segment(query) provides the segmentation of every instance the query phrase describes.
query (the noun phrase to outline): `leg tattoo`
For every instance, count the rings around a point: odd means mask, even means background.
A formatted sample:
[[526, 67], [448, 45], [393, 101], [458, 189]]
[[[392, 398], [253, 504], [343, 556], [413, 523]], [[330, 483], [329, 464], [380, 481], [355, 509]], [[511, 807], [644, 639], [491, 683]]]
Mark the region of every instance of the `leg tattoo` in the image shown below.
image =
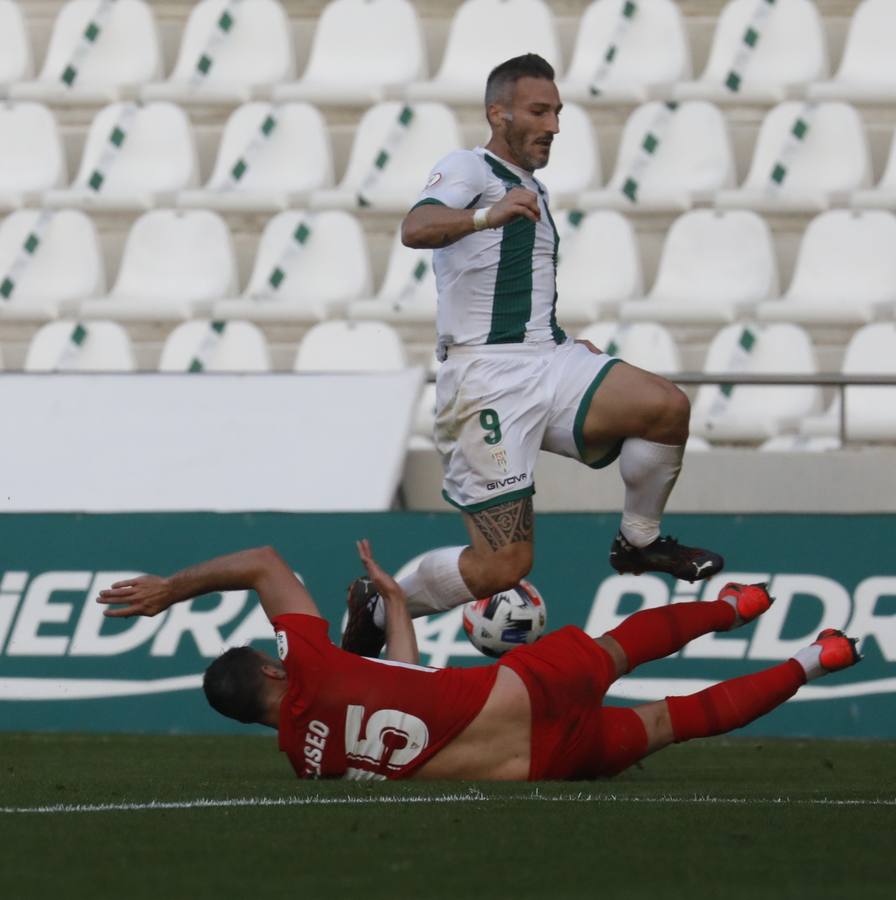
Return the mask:
[[470, 516], [477, 529], [485, 538], [493, 550], [497, 550], [506, 545], [517, 542], [529, 542], [533, 541], [534, 525], [533, 503], [531, 496], [521, 500], [517, 500], [487, 508]]

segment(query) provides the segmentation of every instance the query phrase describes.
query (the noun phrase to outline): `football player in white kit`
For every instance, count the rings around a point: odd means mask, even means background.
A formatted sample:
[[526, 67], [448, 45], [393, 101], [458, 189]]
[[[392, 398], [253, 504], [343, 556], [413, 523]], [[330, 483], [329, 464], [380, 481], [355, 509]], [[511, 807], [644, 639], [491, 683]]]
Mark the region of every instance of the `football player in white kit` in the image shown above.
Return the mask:
[[[411, 248], [432, 248], [438, 293], [438, 357], [444, 361], [438, 372], [435, 440], [444, 465], [444, 498], [462, 512], [472, 544], [430, 551], [403, 584], [411, 615], [426, 615], [512, 587], [530, 571], [534, 557], [533, 474], [538, 451], [543, 448], [600, 469], [618, 458], [625, 487], [623, 518], [610, 552], [610, 564], [620, 573], [664, 572], [689, 581], [708, 578], [723, 569], [723, 557], [708, 550], [688, 547], [660, 534], [660, 518], [681, 466], [691, 410], [687, 396], [669, 381], [612, 357], [588, 343], [568, 338], [557, 323], [556, 267], [559, 238], [549, 207], [547, 190], [533, 174], [548, 163], [552, 141], [560, 129], [561, 102], [550, 64], [530, 53], [501, 63], [488, 76], [484, 102], [492, 136], [485, 146], [451, 152], [435, 164], [419, 198], [402, 223], [402, 241]], [[350, 618], [344, 646], [373, 656], [381, 645], [383, 614], [368, 582], [358, 582], [349, 591]]]

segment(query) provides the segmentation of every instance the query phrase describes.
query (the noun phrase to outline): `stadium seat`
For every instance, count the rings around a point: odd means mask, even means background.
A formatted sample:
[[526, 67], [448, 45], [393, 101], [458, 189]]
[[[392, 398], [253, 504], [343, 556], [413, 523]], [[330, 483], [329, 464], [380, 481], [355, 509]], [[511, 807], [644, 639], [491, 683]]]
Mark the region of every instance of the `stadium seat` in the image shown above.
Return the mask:
[[595, 210], [586, 215], [577, 210], [559, 212], [553, 217], [560, 236], [557, 273], [558, 318], [563, 327], [575, 329], [616, 311], [620, 303], [643, 294], [642, 270], [637, 238], [631, 223], [618, 212], [611, 210]]
[[640, 323], [630, 324], [614, 322], [603, 322], [590, 325], [577, 335], [578, 339], [590, 341], [609, 355], [618, 357], [632, 365], [661, 374], [669, 374], [681, 371], [681, 360], [678, 348], [670, 332], [662, 325], [655, 323]]
[[200, 190], [181, 191], [176, 204], [182, 207], [256, 211], [281, 210], [306, 203], [312, 190], [331, 186], [333, 182], [333, 165], [329, 137], [323, 117], [317, 109], [306, 103], [290, 103], [275, 105], [263, 102], [252, 102], [239, 107], [230, 116], [225, 127], [213, 172], [207, 184]]
[[896, 101], [896, 60], [892, 51], [896, 38], [896, 5], [890, 0], [862, 0], [854, 10], [842, 59], [835, 77], [809, 86], [808, 95], [811, 99], [824, 100], [840, 99], [858, 103], [891, 103]]
[[829, 67], [824, 28], [818, 8], [812, 0], [730, 0], [720, 14], [706, 67], [698, 80], [677, 84], [673, 94], [680, 99], [705, 99], [720, 103], [741, 103], [746, 102], [777, 103], [789, 97], [804, 96], [807, 84], [828, 77]]
[[[437, 398], [437, 390], [435, 382], [428, 380], [423, 386], [415, 411], [411, 434], [408, 444], [408, 450], [416, 449], [435, 450], [434, 435], [434, 426], [436, 414]], [[436, 376], [440, 363], [433, 353], [428, 368], [428, 374], [432, 379]]]
[[392, 242], [386, 273], [382, 284], [375, 297], [359, 299], [348, 306], [348, 316], [353, 319], [361, 319], [431, 324], [435, 322], [437, 297], [435, 276], [432, 265], [432, 251], [409, 248], [402, 243], [400, 227]]
[[366, 242], [361, 226], [351, 214], [338, 210], [315, 213], [288, 211], [278, 214], [269, 221], [260, 240], [249, 284], [241, 297], [224, 299], [214, 305], [214, 317], [222, 319], [246, 319], [252, 321], [285, 321], [314, 322], [326, 317], [343, 314], [348, 303], [371, 293], [371, 277]]
[[33, 81], [24, 81], [10, 87], [10, 97], [39, 100], [57, 105], [62, 104], [106, 103], [134, 96], [139, 86], [162, 76], [162, 59], [151, 5], [141, 0], [121, 0], [105, 4], [92, 0], [68, 0], [61, 8], [55, 21], [46, 56], [39, 77]]
[[764, 452], [803, 453], [817, 453], [840, 449], [841, 444], [838, 438], [832, 437], [797, 435], [789, 434], [787, 435], [779, 435], [769, 439], [761, 444], [758, 449]]
[[414, 81], [425, 79], [427, 73], [426, 52], [421, 26], [414, 6], [407, 0], [333, 0], [325, 6], [318, 22], [306, 70], [300, 80], [277, 86], [274, 90], [275, 100], [303, 100], [325, 105], [368, 105], [388, 99], [387, 95]]
[[678, 105], [652, 101], [637, 108], [629, 117], [624, 127], [614, 172], [606, 189], [582, 193], [579, 204], [584, 208], [607, 207], [631, 211], [686, 210], [696, 202], [709, 200], [717, 190], [735, 185], [735, 166], [726, 123], [720, 111], [710, 103], [693, 101]]
[[721, 212], [700, 209], [683, 214], [671, 226], [662, 250], [655, 282], [646, 299], [632, 300], [621, 305], [620, 318], [629, 321], [652, 321], [670, 323], [731, 323], [753, 309], [760, 301], [776, 296], [779, 290], [776, 258], [770, 229], [762, 218], [750, 211]]
[[368, 206], [378, 211], [406, 213], [423, 188], [427, 174], [438, 159], [464, 144], [453, 112], [445, 105], [438, 103], [420, 103], [409, 106], [396, 102], [387, 102], [374, 106], [365, 112], [357, 128], [346, 172], [337, 189], [315, 191], [310, 202], [313, 207], [351, 209]]
[[862, 324], [885, 315], [892, 317], [896, 304], [896, 217], [892, 213], [879, 210], [854, 211], [848, 210], [831, 210], [816, 217], [809, 225], [802, 239], [791, 283], [782, 298], [763, 303], [757, 308], [760, 320], [851, 325]]
[[172, 100], [179, 103], [218, 104], [234, 104], [269, 96], [273, 84], [295, 78], [291, 28], [284, 9], [277, 0], [240, 0], [239, 4], [225, 0], [201, 0], [193, 7], [186, 25], [174, 70], [168, 80], [147, 85], [140, 90], [142, 98]]
[[852, 193], [849, 200], [851, 206], [855, 208], [896, 210], [896, 134], [895, 132], [891, 142], [888, 157], [884, 172], [878, 184], [872, 187], [857, 190]]
[[[820, 409], [821, 391], [817, 386], [733, 386], [723, 383], [719, 385], [703, 385], [698, 390], [691, 414], [691, 432], [715, 442], [760, 442], [785, 431], [792, 431], [801, 419]], [[814, 374], [818, 371], [813, 349], [807, 333], [795, 325], [783, 323], [760, 327], [735, 324], [724, 327], [710, 343], [704, 370], [707, 374]]]
[[126, 240], [117, 279], [109, 297], [86, 300], [80, 307], [81, 318], [113, 318], [117, 320], [158, 321], [182, 320], [207, 313], [215, 299], [235, 295], [237, 284], [236, 264], [230, 234], [222, 218], [210, 211], [153, 210], [142, 215], [132, 226]]
[[114, 103], [99, 111], [92, 123], [86, 141], [79, 171], [71, 188], [47, 191], [44, 200], [48, 206], [114, 210], [147, 209], [162, 205], [170, 206], [178, 190], [197, 184], [198, 162], [189, 120], [182, 108], [167, 102], [154, 102], [146, 105]]
[[599, 149], [587, 112], [576, 103], [565, 103], [561, 115], [561, 130], [554, 138], [551, 148], [550, 160], [547, 166], [537, 172], [537, 177], [548, 189], [552, 206], [556, 208], [574, 205], [582, 191], [600, 185], [602, 178]]
[[690, 51], [683, 16], [674, 0], [641, 0], [637, 4], [616, 0], [595, 0], [585, 10], [578, 27], [575, 46], [568, 72], [558, 86], [563, 99], [603, 104], [643, 103], [658, 91], [665, 92], [675, 83], [690, 78], [692, 72]]
[[83, 300], [105, 292], [104, 266], [96, 230], [92, 222], [84, 213], [76, 210], [45, 211], [33, 210], [19, 210], [9, 215], [0, 225], [0, 320], [46, 321], [75, 308]]
[[560, 55], [553, 14], [544, 0], [464, 0], [452, 20], [441, 65], [433, 80], [413, 83], [407, 87], [406, 96], [414, 100], [435, 100], [455, 104], [482, 104], [485, 81], [489, 73], [500, 61], [526, 53], [537, 53], [559, 70]]
[[159, 364], [159, 372], [266, 372], [271, 370], [270, 354], [266, 339], [260, 329], [250, 323], [236, 320], [227, 322], [204, 319], [181, 323], [173, 330], [164, 343]]
[[[846, 406], [845, 424], [847, 439], [851, 441], [874, 442], [896, 442], [896, 416], [892, 413], [896, 407], [896, 388], [879, 386], [852, 386], [845, 388]], [[844, 375], [896, 375], [896, 322], [880, 322], [864, 326], [853, 335], [847, 346], [841, 370]], [[806, 419], [801, 424], [800, 431], [803, 436], [830, 438], [839, 434], [840, 401], [838, 396], [824, 415]]]
[[0, 97], [5, 97], [10, 85], [30, 78], [33, 72], [31, 50], [24, 19], [19, 4], [10, 0], [0, 0]]
[[388, 324], [374, 321], [348, 321], [334, 320], [317, 324], [309, 330], [300, 343], [295, 360], [294, 370], [301, 372], [365, 371], [391, 371], [403, 369], [407, 365], [404, 348], [398, 335]]
[[780, 104], [769, 111], [761, 126], [748, 175], [741, 189], [718, 192], [715, 205], [726, 208], [746, 208], [772, 212], [821, 211], [846, 198], [847, 194], [870, 184], [871, 164], [869, 151], [861, 118], [853, 107], [839, 102], [808, 104], [793, 101]]
[[131, 342], [126, 331], [120, 324], [110, 321], [81, 322], [73, 320], [61, 320], [46, 324], [37, 331], [29, 345], [24, 365], [25, 372], [76, 372], [104, 371], [131, 372], [137, 368]]
[[67, 179], [66, 159], [54, 115], [43, 105], [30, 102], [0, 104], [0, 209], [17, 208], [36, 201], [44, 191], [64, 184]]

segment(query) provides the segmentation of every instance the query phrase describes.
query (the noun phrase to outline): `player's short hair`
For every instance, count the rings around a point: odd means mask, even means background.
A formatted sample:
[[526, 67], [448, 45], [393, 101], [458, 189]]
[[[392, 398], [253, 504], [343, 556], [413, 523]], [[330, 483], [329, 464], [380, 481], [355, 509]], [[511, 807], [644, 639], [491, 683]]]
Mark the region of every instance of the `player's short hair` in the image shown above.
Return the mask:
[[543, 58], [537, 54], [529, 53], [505, 61], [494, 68], [487, 78], [485, 94], [485, 104], [487, 108], [492, 103], [505, 101], [508, 90], [520, 79], [526, 77], [543, 79], [553, 81], [555, 77], [555, 72], [552, 66]]
[[203, 680], [203, 690], [210, 705], [221, 714], [246, 724], [259, 722], [264, 714], [262, 695], [264, 679], [262, 671], [263, 660], [256, 651], [247, 646], [230, 649], [215, 660], [206, 670]]

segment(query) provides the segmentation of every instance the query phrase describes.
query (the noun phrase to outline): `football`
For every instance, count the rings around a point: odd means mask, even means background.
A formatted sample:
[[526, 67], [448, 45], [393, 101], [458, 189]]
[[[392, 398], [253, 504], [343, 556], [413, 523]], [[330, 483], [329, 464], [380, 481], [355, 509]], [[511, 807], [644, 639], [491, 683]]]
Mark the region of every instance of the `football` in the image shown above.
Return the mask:
[[488, 656], [497, 658], [517, 646], [533, 643], [543, 634], [546, 623], [546, 608], [543, 600], [533, 585], [525, 580], [513, 588], [486, 598], [469, 602], [463, 607], [463, 626], [469, 640], [479, 651]]

